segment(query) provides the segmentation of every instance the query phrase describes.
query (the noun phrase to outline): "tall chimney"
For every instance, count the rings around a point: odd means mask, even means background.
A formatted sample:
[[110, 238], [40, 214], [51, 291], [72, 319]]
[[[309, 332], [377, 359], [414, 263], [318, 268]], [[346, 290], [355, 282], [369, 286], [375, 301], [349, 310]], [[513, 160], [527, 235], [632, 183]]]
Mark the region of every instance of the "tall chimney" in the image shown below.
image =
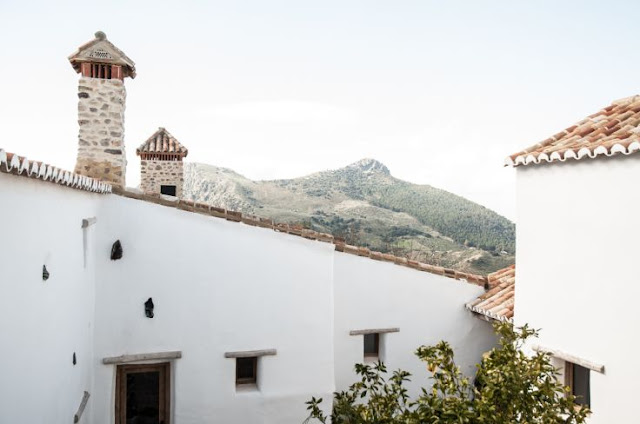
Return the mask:
[[81, 74], [78, 90], [78, 121], [79, 125], [78, 152], [75, 169], [76, 173], [106, 181], [118, 187], [125, 187], [126, 169], [126, 158], [124, 140], [124, 117], [126, 94], [124, 79], [128, 77], [135, 78], [136, 74], [134, 62], [108, 40], [105, 33], [97, 31], [94, 39], [79, 47], [77, 51], [68, 58], [77, 73]]

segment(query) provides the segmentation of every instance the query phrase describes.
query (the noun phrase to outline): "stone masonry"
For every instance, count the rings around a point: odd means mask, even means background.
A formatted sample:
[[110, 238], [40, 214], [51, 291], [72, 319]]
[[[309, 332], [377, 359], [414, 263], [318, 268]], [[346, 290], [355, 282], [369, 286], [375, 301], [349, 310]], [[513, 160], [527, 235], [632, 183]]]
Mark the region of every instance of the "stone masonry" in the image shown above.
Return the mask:
[[176, 185], [176, 197], [181, 198], [184, 180], [183, 173], [183, 160], [141, 160], [141, 179], [140, 188], [144, 193], [153, 194], [160, 194], [162, 185]]
[[78, 108], [79, 138], [78, 155], [75, 169], [76, 173], [99, 179], [111, 183], [115, 186], [125, 187], [126, 165], [126, 159], [124, 141], [124, 117], [126, 92], [123, 81], [119, 79], [103, 79], [87, 77], [80, 77], [78, 95], [79, 99]]

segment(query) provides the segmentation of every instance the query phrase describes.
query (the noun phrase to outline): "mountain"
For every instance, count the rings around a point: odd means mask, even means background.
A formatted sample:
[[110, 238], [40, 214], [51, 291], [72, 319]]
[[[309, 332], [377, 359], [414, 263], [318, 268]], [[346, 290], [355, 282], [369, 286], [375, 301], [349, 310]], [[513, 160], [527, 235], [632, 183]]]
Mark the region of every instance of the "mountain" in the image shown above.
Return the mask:
[[454, 194], [426, 185], [413, 184], [393, 177], [385, 165], [373, 159], [364, 159], [340, 169], [316, 173], [302, 178], [265, 181], [253, 181], [229, 169], [196, 163], [185, 163], [184, 197], [216, 206], [273, 219], [279, 222], [296, 223], [312, 229], [344, 237], [348, 243], [359, 245], [425, 262], [471, 272], [488, 273], [514, 263], [515, 241], [515, 226], [511, 221], [484, 207]]

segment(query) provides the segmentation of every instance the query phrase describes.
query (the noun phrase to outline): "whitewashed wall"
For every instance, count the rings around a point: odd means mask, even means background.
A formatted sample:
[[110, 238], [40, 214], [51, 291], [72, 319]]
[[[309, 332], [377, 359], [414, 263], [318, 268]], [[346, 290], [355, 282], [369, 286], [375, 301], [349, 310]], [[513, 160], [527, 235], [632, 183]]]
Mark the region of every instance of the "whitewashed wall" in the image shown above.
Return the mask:
[[[71, 423], [85, 391], [91, 389], [93, 317], [94, 313], [94, 267], [91, 261], [84, 265], [82, 219], [95, 216], [98, 195], [78, 191], [53, 184], [0, 173], [0, 220], [2, 227], [0, 252], [0, 422], [38, 424]], [[89, 249], [95, 237], [95, 226], [87, 230]], [[45, 282], [42, 278], [42, 265], [47, 267], [51, 277]], [[71, 364], [74, 351], [77, 358], [77, 365]]]
[[412, 373], [412, 382], [407, 385], [412, 394], [418, 394], [420, 387], [430, 386], [425, 365], [413, 354], [418, 346], [435, 344], [446, 339], [454, 349], [457, 363], [467, 375], [475, 375], [475, 366], [483, 353], [491, 349], [495, 342], [491, 325], [475, 316], [464, 308], [464, 303], [480, 295], [484, 290], [479, 286], [428, 273], [418, 272], [409, 268], [352, 255], [336, 252], [334, 264], [335, 344], [336, 389], [343, 390], [355, 381], [354, 364], [363, 362], [363, 336], [350, 336], [349, 331], [354, 330], [398, 327], [401, 331], [382, 335], [381, 344], [381, 358], [390, 372], [399, 368]]
[[518, 324], [528, 323], [543, 330], [537, 344], [566, 352], [605, 365], [605, 375], [591, 371], [591, 400], [593, 413], [590, 424], [637, 422], [637, 415], [631, 405], [635, 404], [640, 371], [636, 365], [640, 342], [636, 336], [640, 318], [638, 307], [640, 296], [638, 269], [640, 230], [637, 221], [640, 214], [640, 156], [598, 159], [568, 163], [517, 167], [517, 281], [515, 319]]
[[[447, 339], [453, 344], [460, 364], [467, 371], [493, 343], [490, 325], [465, 310], [463, 304], [483, 291], [481, 287], [395, 265], [335, 252], [333, 245], [113, 195], [103, 196], [0, 173], [1, 219], [4, 227], [0, 255], [3, 272], [0, 281], [0, 377], [0, 423], [69, 423], [86, 389], [92, 394], [82, 422], [100, 424], [114, 423], [115, 366], [102, 364], [102, 358], [126, 354], [181, 350], [184, 356], [172, 362], [171, 423], [186, 424], [207, 422], [277, 424], [299, 423], [307, 416], [304, 403], [312, 396], [330, 399], [332, 392], [353, 382], [353, 366], [362, 360], [362, 336], [348, 336], [349, 330], [379, 327], [400, 327], [400, 332], [383, 336], [384, 358], [391, 369], [402, 368], [416, 374], [412, 388], [427, 384], [424, 368], [412, 353], [417, 346]], [[235, 392], [235, 359], [224, 359], [224, 352], [276, 348], [277, 355], [259, 359], [259, 391]], [[95, 216], [98, 222], [87, 230], [87, 262], [84, 266], [82, 219]], [[119, 238], [125, 251], [122, 260], [110, 261], [111, 245]], [[143, 303], [151, 296], [155, 304], [155, 318], [145, 318]], [[42, 264], [46, 264], [52, 277], [45, 283], [41, 281]], [[72, 352], [76, 352], [79, 364], [72, 366]]]
[[[305, 416], [305, 402], [313, 395], [328, 397], [333, 389], [332, 303], [332, 266], [333, 246], [263, 229], [111, 195], [104, 202], [97, 250], [103, 253], [96, 259], [98, 279], [97, 289], [95, 354], [97, 358], [131, 353], [176, 350], [183, 350], [183, 358], [175, 361], [174, 376], [173, 422], [180, 424], [211, 422], [234, 423], [295, 423]], [[235, 393], [235, 359], [224, 359], [224, 352], [276, 348], [277, 355], [259, 359], [259, 392]], [[112, 423], [115, 366], [97, 366], [95, 377], [95, 396], [101, 400], [94, 408], [93, 423]], [[123, 260], [110, 261], [108, 252], [115, 239], [121, 239], [124, 251]], [[155, 318], [145, 318], [143, 304], [151, 296], [155, 305]]]

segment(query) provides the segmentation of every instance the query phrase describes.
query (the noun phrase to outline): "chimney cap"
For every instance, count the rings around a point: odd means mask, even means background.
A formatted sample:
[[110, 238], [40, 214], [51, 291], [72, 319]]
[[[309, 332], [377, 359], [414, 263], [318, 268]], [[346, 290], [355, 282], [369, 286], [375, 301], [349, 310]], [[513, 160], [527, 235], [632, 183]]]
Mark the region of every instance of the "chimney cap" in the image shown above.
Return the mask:
[[188, 149], [184, 146], [172, 135], [163, 127], [159, 127], [159, 129], [148, 139], [137, 148], [136, 153], [139, 156], [150, 154], [158, 154], [158, 153], [174, 155], [182, 157], [186, 157], [188, 153]]
[[128, 77], [135, 78], [136, 75], [135, 64], [129, 57], [106, 38], [106, 34], [100, 30], [95, 33], [95, 38], [79, 47], [68, 59], [75, 70], [79, 73], [81, 72], [81, 63], [86, 62], [93, 63], [97, 63], [122, 66], [124, 71], [124, 77]]

